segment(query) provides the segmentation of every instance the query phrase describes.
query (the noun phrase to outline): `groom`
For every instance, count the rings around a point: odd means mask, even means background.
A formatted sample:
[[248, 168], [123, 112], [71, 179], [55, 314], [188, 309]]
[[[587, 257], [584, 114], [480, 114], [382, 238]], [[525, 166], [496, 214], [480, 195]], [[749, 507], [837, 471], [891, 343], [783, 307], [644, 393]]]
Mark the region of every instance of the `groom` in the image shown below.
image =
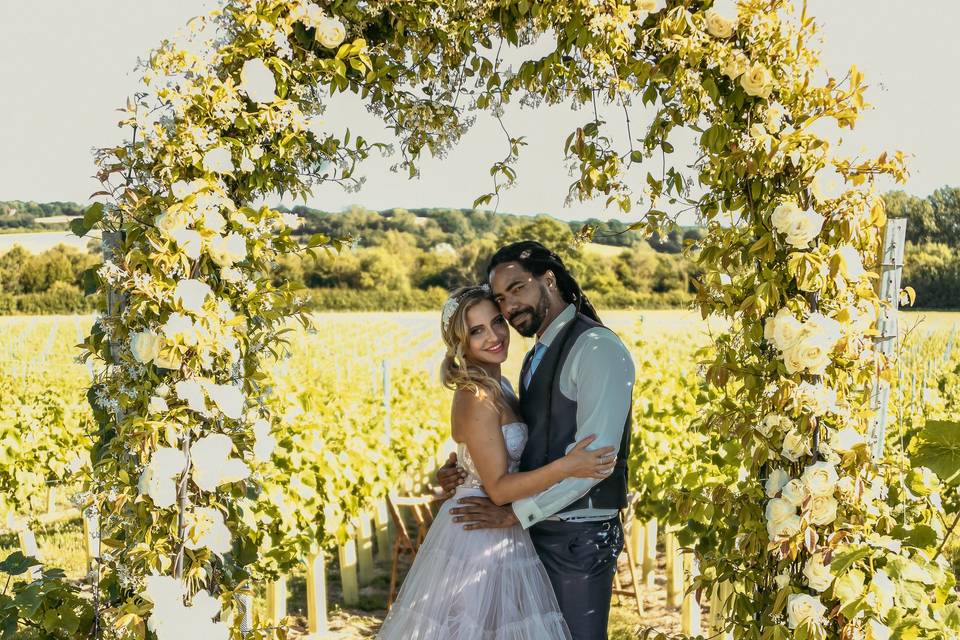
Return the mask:
[[[520, 411], [529, 428], [529, 438], [520, 461], [520, 471], [530, 471], [560, 458], [580, 439], [595, 433], [594, 447], [616, 447], [618, 459], [611, 474], [603, 480], [569, 478], [532, 497], [500, 508], [484, 497], [464, 497], [451, 512], [468, 529], [508, 527], [518, 524], [527, 529], [546, 569], [574, 640], [601, 640], [607, 638], [607, 623], [616, 562], [623, 545], [623, 534], [617, 511], [627, 506], [627, 460], [631, 429], [631, 406], [635, 372], [630, 353], [615, 334], [600, 323], [597, 314], [559, 257], [538, 242], [528, 241], [507, 245], [496, 252], [487, 267], [490, 287], [504, 317], [524, 337], [538, 336], [534, 349], [525, 358], [520, 378]], [[438, 473], [438, 479], [446, 492], [453, 491], [464, 478], [453, 457]]]

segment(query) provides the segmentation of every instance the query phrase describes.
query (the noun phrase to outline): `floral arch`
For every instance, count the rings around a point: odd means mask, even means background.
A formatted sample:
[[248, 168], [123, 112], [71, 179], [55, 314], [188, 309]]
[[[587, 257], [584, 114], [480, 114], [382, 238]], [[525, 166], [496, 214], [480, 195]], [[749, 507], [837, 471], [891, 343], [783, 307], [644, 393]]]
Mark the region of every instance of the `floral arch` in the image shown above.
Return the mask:
[[[718, 399], [705, 407], [700, 427], [714, 442], [719, 467], [734, 474], [705, 477], [682, 507], [698, 523], [702, 583], [732, 582], [728, 628], [735, 638], [956, 638], [959, 617], [950, 575], [932, 554], [940, 535], [931, 503], [887, 485], [885, 467], [874, 463], [864, 443], [871, 381], [890, 367], [871, 347], [870, 333], [879, 303], [873, 281], [885, 210], [871, 185], [878, 176], [905, 177], [901, 154], [854, 160], [836, 157], [815, 125], [824, 121], [851, 128], [864, 106], [864, 80], [854, 67], [843, 81], [818, 81], [813, 19], [788, 0], [741, 0], [737, 5], [701, 0], [435, 0], [225, 0], [219, 10], [193, 21], [184, 40], [163, 42], [144, 67], [143, 90], [128, 102], [124, 123], [133, 131], [127, 143], [98, 152], [103, 204], [92, 207], [77, 232], [100, 226], [115, 242], [113, 256], [98, 273], [97, 285], [117, 301], [84, 342], [89, 355], [109, 364], [89, 393], [100, 428], [90, 489], [107, 544], [100, 573], [97, 619], [131, 629], [143, 623], [162, 640], [177, 633], [177, 619], [191, 620], [196, 632], [223, 633], [236, 593], [251, 581], [275, 574], [337, 532], [332, 506], [319, 518], [284, 516], [274, 499], [283, 471], [268, 455], [283, 425], [269, 394], [271, 362], [289, 351], [283, 334], [290, 321], [309, 322], [297, 291], [270, 283], [271, 265], [279, 254], [336, 246], [338, 239], [314, 237], [304, 249], [291, 236], [294, 219], [255, 202], [276, 192], [300, 197], [321, 180], [356, 185], [355, 167], [383, 144], [314, 126], [324, 104], [344, 92], [356, 93], [398, 137], [399, 166], [413, 176], [423, 152], [437, 154], [457, 142], [478, 110], [498, 116], [510, 100], [569, 102], [587, 114], [586, 123], [566, 135], [565, 152], [575, 168], [569, 195], [581, 199], [603, 196], [623, 212], [642, 206], [645, 230], [671, 223], [668, 210], [694, 206], [709, 227], [698, 258], [706, 272], [697, 297], [701, 311], [729, 318], [731, 328], [718, 339], [705, 374]], [[694, 186], [668, 161], [677, 129], [698, 133]], [[491, 167], [495, 189], [477, 200], [480, 207], [517, 179], [513, 164], [525, 141], [508, 135], [505, 158]], [[613, 139], [594, 111], [597, 102], [618, 105], [634, 132], [627, 140]], [[507, 68], [500, 53], [544, 37], [554, 43], [548, 53]], [[825, 195], [814, 182], [825, 169], [839, 172], [849, 189]], [[626, 177], [632, 164], [659, 159], [638, 192]], [[657, 111], [641, 132], [629, 112], [639, 103]]]

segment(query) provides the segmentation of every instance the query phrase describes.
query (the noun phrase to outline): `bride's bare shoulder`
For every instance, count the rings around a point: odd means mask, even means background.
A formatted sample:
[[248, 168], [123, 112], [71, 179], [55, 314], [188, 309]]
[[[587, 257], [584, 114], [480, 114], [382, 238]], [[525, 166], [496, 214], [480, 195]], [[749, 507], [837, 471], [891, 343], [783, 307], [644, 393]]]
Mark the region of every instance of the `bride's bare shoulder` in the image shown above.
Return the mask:
[[478, 393], [468, 389], [459, 389], [454, 392], [451, 413], [454, 439], [459, 441], [464, 430], [487, 425], [499, 426], [500, 418], [500, 410], [495, 399], [488, 393], [482, 390]]

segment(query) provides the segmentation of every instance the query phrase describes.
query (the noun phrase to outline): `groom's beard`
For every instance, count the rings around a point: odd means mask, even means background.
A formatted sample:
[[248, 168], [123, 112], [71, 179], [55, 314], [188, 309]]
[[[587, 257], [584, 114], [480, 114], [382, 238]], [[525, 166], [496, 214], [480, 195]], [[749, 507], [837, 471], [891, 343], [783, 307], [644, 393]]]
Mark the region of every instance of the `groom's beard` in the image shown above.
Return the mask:
[[515, 330], [523, 337], [533, 337], [542, 325], [549, 309], [549, 299], [546, 291], [541, 289], [541, 296], [535, 308], [530, 306], [522, 307], [513, 313], [508, 320]]

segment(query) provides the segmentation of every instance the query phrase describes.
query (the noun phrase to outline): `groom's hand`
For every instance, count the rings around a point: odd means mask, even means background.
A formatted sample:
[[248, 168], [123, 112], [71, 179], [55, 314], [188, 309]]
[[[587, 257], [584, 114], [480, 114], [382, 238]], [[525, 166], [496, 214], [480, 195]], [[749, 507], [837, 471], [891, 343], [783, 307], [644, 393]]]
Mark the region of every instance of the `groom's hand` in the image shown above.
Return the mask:
[[447, 462], [436, 472], [437, 480], [443, 490], [445, 497], [450, 497], [459, 485], [463, 484], [466, 478], [466, 472], [457, 465], [457, 457], [456, 453], [451, 453]]
[[486, 497], [475, 496], [463, 498], [457, 501], [461, 506], [450, 509], [450, 513], [454, 515], [454, 522], [464, 524], [464, 529], [483, 529], [508, 528], [520, 523], [510, 505], [498, 506]]

